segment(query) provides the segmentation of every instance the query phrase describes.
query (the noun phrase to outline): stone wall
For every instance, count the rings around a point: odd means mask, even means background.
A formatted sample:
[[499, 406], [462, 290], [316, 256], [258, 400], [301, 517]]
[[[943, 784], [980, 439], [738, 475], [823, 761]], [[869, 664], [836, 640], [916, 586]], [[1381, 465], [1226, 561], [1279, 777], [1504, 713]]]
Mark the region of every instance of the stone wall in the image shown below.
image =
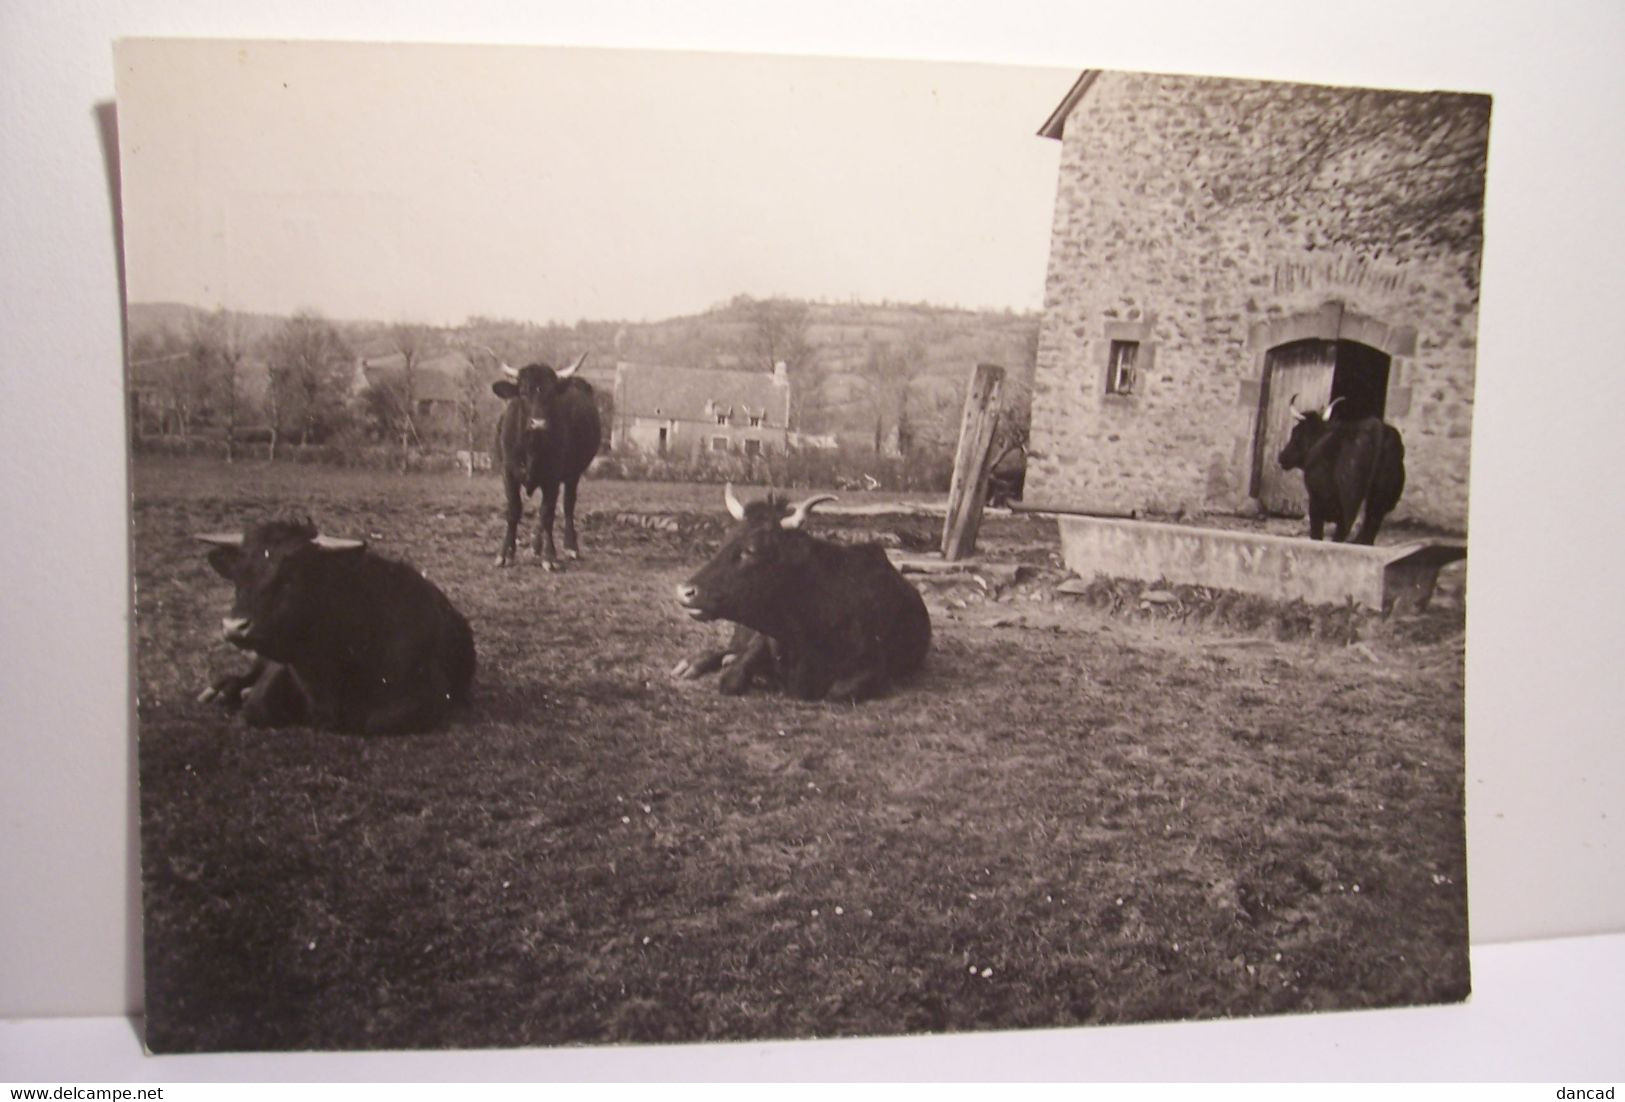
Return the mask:
[[[1465, 532], [1480, 244], [1475, 225], [1452, 241], [1430, 240], [1397, 215], [1392, 235], [1371, 232], [1373, 214], [1406, 207], [1403, 165], [1415, 136], [1370, 141], [1316, 166], [1322, 187], [1279, 188], [1306, 133], [1354, 92], [1255, 82], [1101, 72], [1066, 120], [1037, 367], [1027, 496], [1030, 501], [1176, 514], [1246, 507], [1252, 487], [1265, 355], [1271, 345], [1299, 335], [1338, 336], [1380, 346], [1392, 356], [1386, 417], [1405, 436], [1408, 488], [1395, 514]], [[1136, 389], [1129, 395], [1106, 394], [1107, 359], [1113, 339], [1141, 341]], [[1471, 97], [1446, 97], [1441, 110], [1477, 109], [1487, 125], [1487, 102]], [[1343, 179], [1383, 181], [1383, 187], [1340, 188]]]

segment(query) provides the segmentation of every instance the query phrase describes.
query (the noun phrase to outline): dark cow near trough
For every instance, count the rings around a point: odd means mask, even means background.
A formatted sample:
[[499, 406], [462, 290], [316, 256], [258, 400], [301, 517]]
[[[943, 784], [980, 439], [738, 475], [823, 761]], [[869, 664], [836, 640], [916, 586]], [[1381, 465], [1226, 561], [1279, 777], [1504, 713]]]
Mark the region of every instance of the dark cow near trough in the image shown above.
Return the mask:
[[1404, 445], [1399, 431], [1374, 416], [1352, 420], [1333, 420], [1333, 410], [1340, 398], [1334, 400], [1322, 411], [1299, 411], [1295, 394], [1290, 405], [1296, 421], [1286, 445], [1277, 459], [1283, 470], [1303, 469], [1307, 493], [1311, 539], [1322, 540], [1325, 520], [1332, 520], [1334, 541], [1345, 542], [1363, 503], [1364, 516], [1352, 543], [1372, 545], [1382, 522], [1398, 502], [1405, 484]]
[[858, 701], [876, 696], [920, 669], [931, 643], [931, 625], [925, 605], [916, 589], [899, 574], [879, 544], [848, 546], [812, 537], [801, 529], [815, 506], [834, 497], [817, 494], [792, 508], [773, 496], [743, 507], [728, 485], [723, 495], [730, 513], [739, 523], [712, 560], [677, 589], [678, 604], [696, 621], [727, 620], [741, 626], [726, 650], [701, 655], [676, 672], [692, 676], [732, 659], [722, 675], [722, 692], [743, 693], [758, 675], [804, 700]]
[[548, 571], [558, 569], [552, 530], [561, 484], [563, 488], [564, 548], [567, 558], [580, 558], [574, 516], [578, 481], [597, 454], [601, 443], [601, 424], [593, 389], [585, 380], [573, 377], [587, 356], [584, 352], [571, 366], [556, 372], [547, 364], [532, 364], [516, 370], [504, 363], [501, 368], [508, 377], [492, 384], [493, 393], [507, 401], [497, 429], [494, 460], [502, 471], [506, 501], [506, 531], [496, 565], [512, 565], [522, 510], [521, 489], [527, 498], [539, 487], [543, 494], [532, 549]]
[[365, 734], [407, 733], [434, 727], [452, 706], [467, 702], [476, 666], [471, 627], [441, 591], [409, 565], [374, 554], [362, 541], [321, 537], [310, 520], [260, 523], [244, 534], [206, 534], [196, 538], [213, 546], [207, 557], [212, 568], [236, 586], [230, 615], [223, 620], [224, 639], [256, 657], [248, 672], [219, 679], [198, 698], [241, 709], [247, 723], [260, 728], [302, 724]]

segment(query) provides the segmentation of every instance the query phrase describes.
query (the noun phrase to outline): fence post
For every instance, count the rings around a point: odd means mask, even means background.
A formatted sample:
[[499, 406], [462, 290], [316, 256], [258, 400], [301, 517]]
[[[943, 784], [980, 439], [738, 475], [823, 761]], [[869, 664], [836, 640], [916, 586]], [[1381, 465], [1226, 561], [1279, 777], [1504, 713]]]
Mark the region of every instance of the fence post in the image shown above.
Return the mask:
[[998, 418], [1001, 386], [1005, 373], [1004, 368], [991, 364], [978, 364], [973, 371], [965, 402], [950, 489], [941, 550], [946, 561], [955, 561], [973, 554], [987, 492], [989, 472], [988, 462]]

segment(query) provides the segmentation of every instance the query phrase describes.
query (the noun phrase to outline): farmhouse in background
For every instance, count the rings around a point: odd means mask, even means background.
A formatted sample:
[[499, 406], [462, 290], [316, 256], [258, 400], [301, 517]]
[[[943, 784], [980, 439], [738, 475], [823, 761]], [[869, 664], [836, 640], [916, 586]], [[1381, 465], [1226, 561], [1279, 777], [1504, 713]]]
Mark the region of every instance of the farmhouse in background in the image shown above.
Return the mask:
[[[461, 378], [469, 363], [460, 351], [447, 351], [425, 357], [417, 364], [413, 373], [414, 417], [436, 424], [455, 422], [463, 390]], [[351, 386], [352, 397], [358, 397], [370, 387], [404, 385], [404, 357], [399, 351], [388, 354], [358, 358]]]
[[773, 373], [672, 367], [621, 362], [616, 365], [611, 448], [692, 459], [707, 454], [752, 456], [787, 451], [790, 440], [791, 385], [783, 363]]
[[1342, 396], [1339, 414], [1378, 414], [1401, 431], [1406, 448], [1407, 486], [1395, 515], [1465, 532], [1489, 98], [1086, 70], [1039, 132], [1063, 142], [1034, 391], [1028, 501], [1167, 514], [1252, 509], [1302, 516], [1302, 475], [1280, 470], [1275, 458], [1291, 429], [1290, 401], [1310, 409]]

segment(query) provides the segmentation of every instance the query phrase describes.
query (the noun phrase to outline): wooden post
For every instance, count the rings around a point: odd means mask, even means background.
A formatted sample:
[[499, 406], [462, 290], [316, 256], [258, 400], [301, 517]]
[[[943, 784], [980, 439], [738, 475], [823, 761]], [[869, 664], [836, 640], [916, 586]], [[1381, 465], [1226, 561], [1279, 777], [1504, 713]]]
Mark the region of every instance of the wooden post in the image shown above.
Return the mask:
[[972, 375], [965, 402], [948, 501], [942, 544], [943, 556], [946, 561], [955, 561], [973, 554], [987, 492], [990, 453], [998, 418], [1001, 385], [1006, 371], [993, 364], [977, 364]]

